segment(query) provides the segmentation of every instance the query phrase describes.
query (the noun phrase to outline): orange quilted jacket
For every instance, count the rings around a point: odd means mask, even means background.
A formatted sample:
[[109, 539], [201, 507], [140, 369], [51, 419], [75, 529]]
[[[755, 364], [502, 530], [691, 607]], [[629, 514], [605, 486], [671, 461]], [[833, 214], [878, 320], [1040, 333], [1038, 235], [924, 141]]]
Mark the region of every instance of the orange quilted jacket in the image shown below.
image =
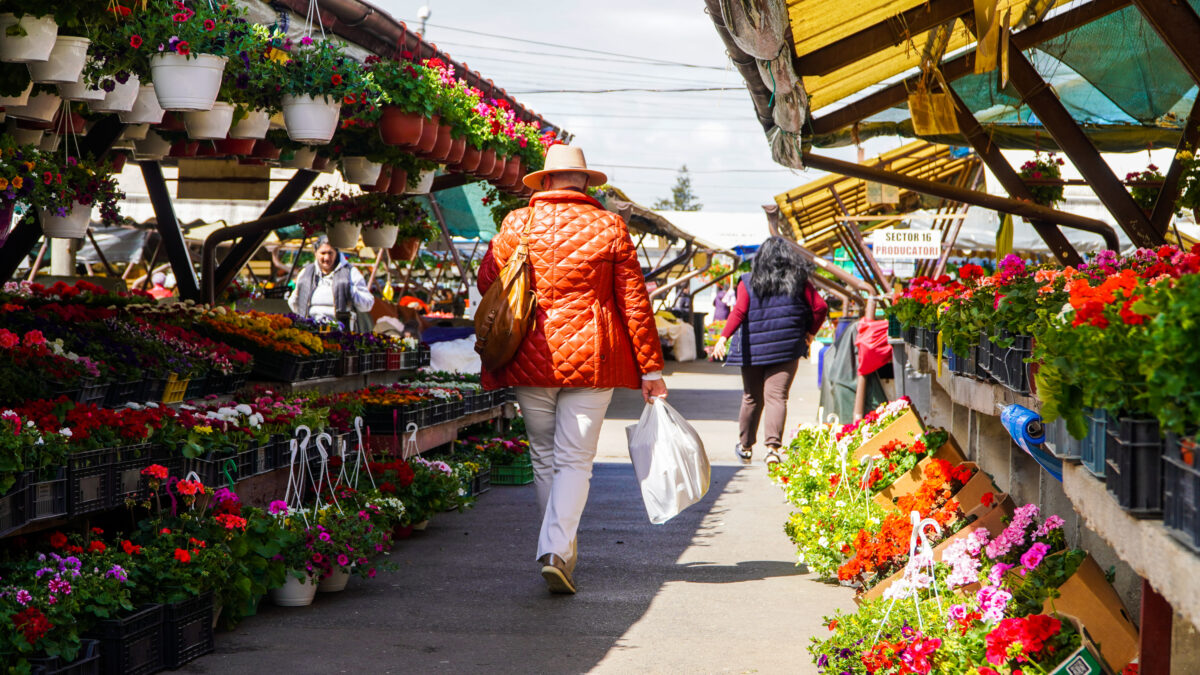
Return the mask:
[[537, 192], [530, 200], [530, 207], [515, 210], [507, 216], [484, 257], [478, 275], [479, 290], [485, 293], [514, 251], [531, 208], [536, 209], [529, 230], [530, 254], [537, 297], [536, 323], [511, 361], [500, 370], [483, 373], [483, 387], [490, 389], [506, 386], [639, 388], [642, 374], [664, 369], [662, 351], [638, 257], [624, 221], [585, 194], [569, 190]]

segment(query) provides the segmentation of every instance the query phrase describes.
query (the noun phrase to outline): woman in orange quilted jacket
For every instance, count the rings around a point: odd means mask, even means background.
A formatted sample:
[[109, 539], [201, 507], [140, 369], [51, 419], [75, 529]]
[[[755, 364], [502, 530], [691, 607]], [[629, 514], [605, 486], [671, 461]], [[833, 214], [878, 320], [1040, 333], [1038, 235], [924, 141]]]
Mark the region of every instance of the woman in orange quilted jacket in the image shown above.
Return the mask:
[[624, 221], [586, 194], [586, 186], [605, 183], [604, 173], [587, 169], [581, 149], [557, 144], [548, 149], [544, 170], [526, 175], [525, 184], [536, 190], [529, 207], [515, 210], [507, 216], [483, 259], [478, 276], [479, 291], [485, 293], [517, 246], [526, 227], [537, 302], [534, 323], [512, 360], [498, 370], [482, 372], [483, 386], [490, 389], [514, 385], [529, 436], [537, 497], [543, 515], [536, 557], [551, 593], [575, 593], [574, 570], [577, 559], [577, 530], [586, 501], [601, 426], [615, 387], [641, 388], [645, 400], [668, 393], [662, 379], [663, 357], [640, 262]]

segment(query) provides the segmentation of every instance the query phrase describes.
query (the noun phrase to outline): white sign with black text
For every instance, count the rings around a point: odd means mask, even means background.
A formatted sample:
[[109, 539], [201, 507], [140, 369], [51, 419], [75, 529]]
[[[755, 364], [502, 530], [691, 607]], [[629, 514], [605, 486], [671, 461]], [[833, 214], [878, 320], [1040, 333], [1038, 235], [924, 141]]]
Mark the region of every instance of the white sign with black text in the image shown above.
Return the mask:
[[939, 258], [941, 253], [943, 232], [938, 230], [921, 230], [884, 228], [871, 233], [870, 240], [875, 258], [892, 260], [935, 259]]

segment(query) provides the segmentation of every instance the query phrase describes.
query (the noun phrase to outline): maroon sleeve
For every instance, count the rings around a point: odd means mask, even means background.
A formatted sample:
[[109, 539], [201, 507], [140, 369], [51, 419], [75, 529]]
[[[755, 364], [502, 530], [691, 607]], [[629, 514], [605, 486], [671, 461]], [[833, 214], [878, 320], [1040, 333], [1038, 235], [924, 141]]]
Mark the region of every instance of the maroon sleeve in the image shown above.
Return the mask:
[[737, 298], [735, 306], [731, 310], [730, 314], [722, 333], [722, 337], [727, 338], [731, 337], [738, 328], [748, 312], [749, 304], [749, 296], [743, 282], [739, 282], [737, 289]]
[[500, 268], [493, 255], [491, 242], [489, 242], [488, 248], [477, 272], [477, 287], [481, 294], [485, 294], [491, 285], [499, 275]]
[[807, 283], [805, 291], [805, 298], [812, 310], [812, 324], [809, 330], [810, 334], [814, 335], [818, 333], [827, 318], [828, 310], [827, 304], [811, 283]]

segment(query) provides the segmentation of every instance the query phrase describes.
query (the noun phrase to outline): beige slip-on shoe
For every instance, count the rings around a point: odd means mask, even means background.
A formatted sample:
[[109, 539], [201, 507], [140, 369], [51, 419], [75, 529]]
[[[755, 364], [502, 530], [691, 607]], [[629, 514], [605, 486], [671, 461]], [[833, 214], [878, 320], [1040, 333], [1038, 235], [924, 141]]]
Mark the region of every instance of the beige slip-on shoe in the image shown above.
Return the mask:
[[576, 594], [576, 589], [570, 574], [567, 569], [566, 561], [556, 554], [549, 553], [542, 556], [539, 560], [542, 564], [541, 574], [547, 584], [548, 589], [551, 593], [564, 594]]

